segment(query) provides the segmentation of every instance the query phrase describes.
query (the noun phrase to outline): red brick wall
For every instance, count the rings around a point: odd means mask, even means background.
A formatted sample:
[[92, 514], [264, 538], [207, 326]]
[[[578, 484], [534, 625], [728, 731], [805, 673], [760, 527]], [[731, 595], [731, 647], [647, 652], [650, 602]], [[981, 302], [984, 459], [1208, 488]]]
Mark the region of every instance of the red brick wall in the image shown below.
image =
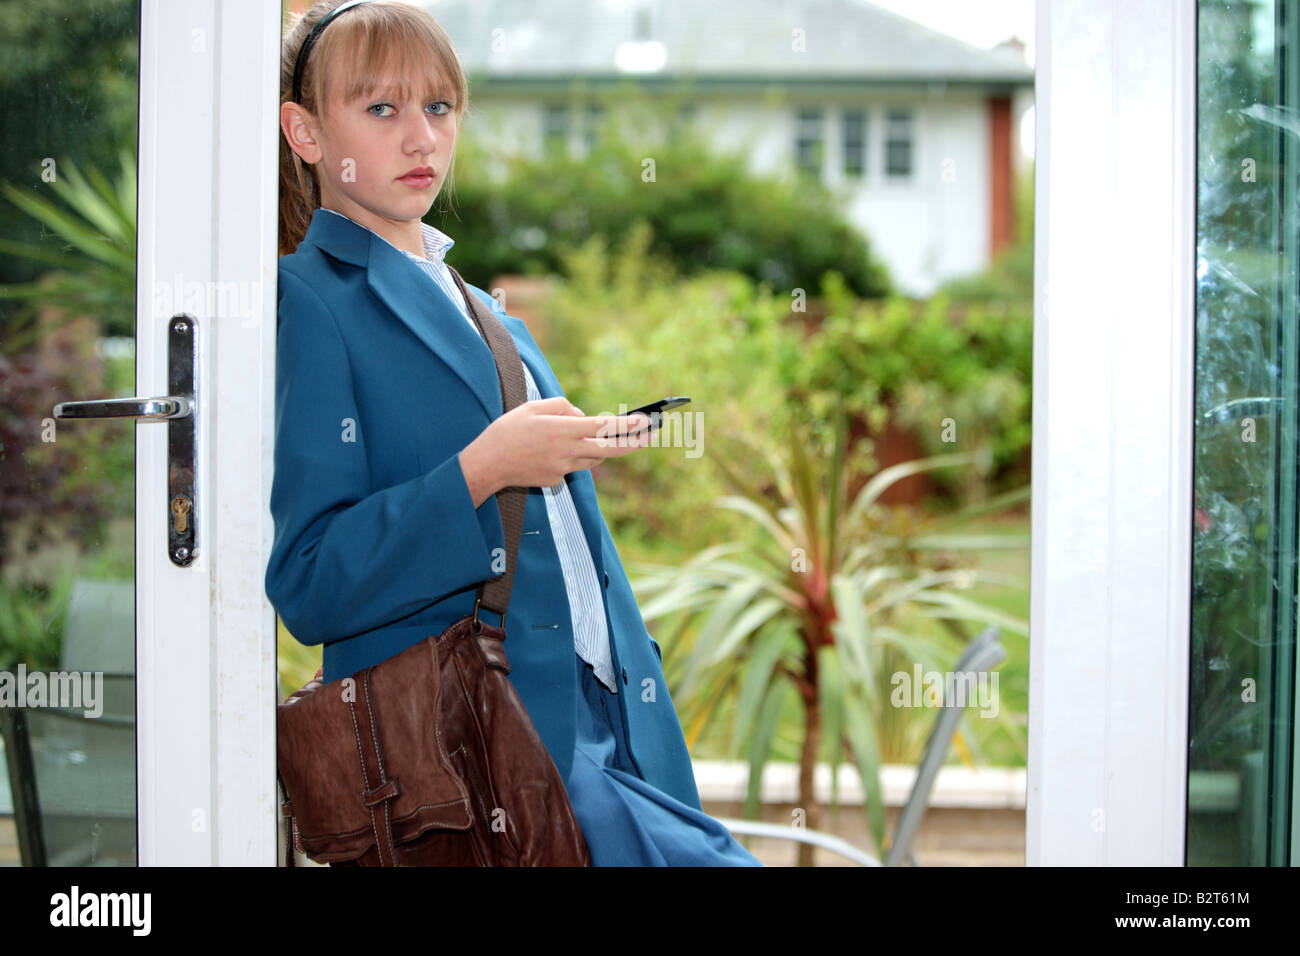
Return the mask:
[[1014, 134], [1010, 98], [1005, 96], [988, 98], [990, 161], [990, 181], [989, 185], [990, 207], [990, 259], [1014, 240], [1013, 179], [1012, 147]]

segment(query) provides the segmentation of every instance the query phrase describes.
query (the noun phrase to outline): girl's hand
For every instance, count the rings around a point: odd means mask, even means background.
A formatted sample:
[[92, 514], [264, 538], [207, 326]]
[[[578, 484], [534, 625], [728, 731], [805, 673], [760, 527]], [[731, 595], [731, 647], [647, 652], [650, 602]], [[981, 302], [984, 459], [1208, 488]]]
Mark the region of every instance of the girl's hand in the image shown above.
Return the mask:
[[[555, 485], [569, 472], [590, 467], [610, 457], [621, 456], [650, 444], [649, 418], [645, 414], [587, 417], [563, 396], [523, 403], [495, 420], [460, 453], [459, 459], [475, 508], [502, 488], [511, 486], [540, 487]], [[634, 436], [618, 439], [620, 433], [637, 432]]]

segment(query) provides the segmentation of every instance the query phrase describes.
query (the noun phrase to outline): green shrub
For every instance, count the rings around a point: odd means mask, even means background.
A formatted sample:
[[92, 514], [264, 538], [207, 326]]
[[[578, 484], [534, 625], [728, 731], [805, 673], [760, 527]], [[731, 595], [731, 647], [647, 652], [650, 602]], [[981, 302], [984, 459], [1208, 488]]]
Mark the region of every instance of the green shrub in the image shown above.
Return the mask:
[[[612, 252], [602, 237], [594, 237], [565, 258], [566, 279], [546, 301], [547, 355], [570, 399], [588, 414], [612, 413], [676, 393], [692, 396], [681, 412], [699, 415], [705, 450], [712, 434], [726, 433], [754, 447], [777, 451], [776, 437], [795, 424], [808, 436], [814, 455], [830, 454], [832, 409], [842, 400], [846, 413], [879, 431], [893, 406], [901, 424], [915, 428], [927, 454], [953, 451], [953, 443], [943, 443], [938, 422], [949, 415], [956, 420], [958, 445], [998, 464], [1015, 464], [1028, 444], [1032, 316], [1019, 310], [1000, 315], [985, 307], [969, 307], [963, 321], [954, 322], [942, 297], [927, 304], [896, 298], [870, 303], [856, 299], [838, 274], [826, 273], [819, 290], [829, 312], [818, 328], [806, 334], [802, 314], [792, 312], [789, 298], [734, 272], [678, 278], [670, 262], [654, 254], [648, 228], [638, 225]], [[648, 542], [663, 538], [689, 552], [736, 533], [731, 517], [708, 505], [726, 486], [708, 456], [685, 448], [656, 447], [622, 457], [594, 468], [605, 516], [620, 532]], [[855, 468], [874, 470], [872, 441], [859, 438], [849, 452]], [[985, 479], [976, 474], [958, 480], [961, 501], [982, 498]], [[1023, 483], [1024, 475], [1009, 475], [1006, 485]]]
[[651, 253], [671, 258], [684, 275], [713, 270], [734, 271], [784, 289], [812, 287], [825, 270], [839, 271], [859, 296], [880, 296], [890, 289], [889, 277], [867, 241], [843, 216], [839, 202], [824, 186], [792, 177], [751, 174], [743, 154], [719, 152], [691, 133], [655, 134], [656, 129], [673, 129], [661, 106], [624, 92], [610, 96], [604, 124], [588, 156], [577, 158], [553, 150], [536, 157], [501, 157], [492, 130], [470, 123], [458, 141], [453, 186], [428, 219], [457, 241], [450, 257], [469, 281], [485, 282], [498, 273], [557, 273], [566, 255], [597, 234], [617, 244], [641, 222], [651, 226]]

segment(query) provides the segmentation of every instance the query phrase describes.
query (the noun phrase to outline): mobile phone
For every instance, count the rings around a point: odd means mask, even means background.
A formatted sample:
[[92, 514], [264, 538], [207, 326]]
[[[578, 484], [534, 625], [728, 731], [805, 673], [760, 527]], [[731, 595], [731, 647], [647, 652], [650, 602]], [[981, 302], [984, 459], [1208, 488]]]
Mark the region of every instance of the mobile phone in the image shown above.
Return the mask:
[[[650, 419], [649, 430], [657, 429], [661, 422], [661, 416], [662, 412], [684, 405], [691, 401], [690, 397], [680, 396], [671, 396], [626, 412], [628, 416], [639, 413], [644, 414]], [[644, 429], [620, 434], [637, 434]]]

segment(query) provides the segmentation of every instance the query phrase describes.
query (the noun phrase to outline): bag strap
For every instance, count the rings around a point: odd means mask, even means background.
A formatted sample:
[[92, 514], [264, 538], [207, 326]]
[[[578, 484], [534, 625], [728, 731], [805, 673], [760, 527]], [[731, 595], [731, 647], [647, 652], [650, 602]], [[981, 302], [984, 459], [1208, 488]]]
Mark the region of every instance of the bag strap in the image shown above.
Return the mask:
[[[526, 401], [526, 385], [523, 366], [512, 336], [502, 323], [466, 285], [456, 270], [449, 265], [448, 269], [463, 296], [471, 316], [491, 350], [498, 374], [503, 403], [503, 414]], [[479, 585], [474, 618], [480, 605], [500, 615], [503, 629], [516, 566], [516, 560], [527, 499], [527, 489], [520, 486], [507, 486], [496, 493], [507, 550], [507, 563], [502, 575]]]
[[[361, 796], [369, 812], [380, 866], [397, 866], [394, 837], [392, 830], [392, 802], [401, 792], [398, 780], [390, 777], [384, 764], [384, 755], [380, 748], [376, 716], [371, 693], [372, 667], [366, 669], [360, 682], [360, 699], [349, 702], [354, 724], [358, 758], [367, 789]], [[387, 851], [387, 864], [383, 857]]]
[[282, 797], [281, 806], [282, 815], [286, 820], [285, 857], [284, 866], [289, 867], [296, 867], [295, 852], [295, 844], [296, 826], [291, 803], [287, 796], [287, 791], [284, 785], [282, 777], [277, 768], [277, 779], [278, 789]]
[[[360, 796], [369, 813], [380, 866], [397, 866], [397, 862], [392, 824], [392, 801], [402, 793], [398, 779], [389, 777], [384, 764], [384, 755], [380, 748], [377, 721], [370, 690], [371, 667], [363, 673], [361, 684], [361, 701], [349, 700], [348, 705], [352, 718], [359, 766], [367, 788]], [[304, 852], [298, 838], [295, 814], [281, 775], [277, 769], [278, 788], [284, 797], [281, 803], [281, 812], [287, 823], [284, 866], [295, 867], [295, 850]]]

